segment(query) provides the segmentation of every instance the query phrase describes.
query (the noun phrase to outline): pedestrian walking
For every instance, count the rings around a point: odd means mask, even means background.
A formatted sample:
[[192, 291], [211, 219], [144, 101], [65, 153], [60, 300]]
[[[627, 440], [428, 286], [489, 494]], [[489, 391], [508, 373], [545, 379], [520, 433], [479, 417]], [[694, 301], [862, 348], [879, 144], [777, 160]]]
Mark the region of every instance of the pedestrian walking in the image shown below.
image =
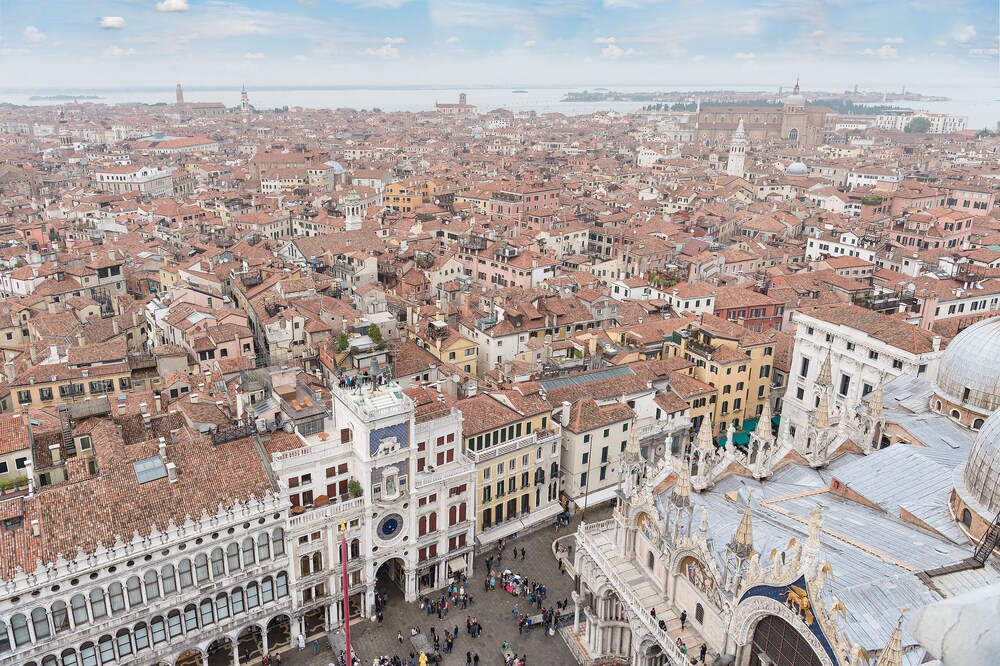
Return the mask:
[[[681, 627], [682, 631], [685, 629], [687, 617], [687, 613], [686, 610], [682, 610], [680, 617]], [[655, 618], [655, 613], [654, 616]]]
[[525, 550], [522, 546], [521, 551], [521, 556], [522, 562], [525, 558]]
[[401, 646], [403, 642], [403, 637], [401, 631], [398, 631], [397, 634], [397, 635], [398, 642]]
[[704, 664], [706, 660], [707, 648], [707, 644], [702, 643], [700, 650], [699, 658], [702, 664]]
[[473, 657], [473, 664], [474, 666], [478, 666], [479, 664], [480, 659], [478, 653], [475, 653]]
[[319, 641], [315, 640], [313, 644], [313, 649], [314, 655], [318, 655], [319, 649]]

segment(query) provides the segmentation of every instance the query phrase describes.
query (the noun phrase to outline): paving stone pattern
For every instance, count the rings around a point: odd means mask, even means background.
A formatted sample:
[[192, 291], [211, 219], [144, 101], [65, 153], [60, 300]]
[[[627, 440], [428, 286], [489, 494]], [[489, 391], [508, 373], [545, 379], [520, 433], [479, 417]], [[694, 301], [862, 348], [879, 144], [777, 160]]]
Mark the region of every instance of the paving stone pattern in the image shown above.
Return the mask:
[[[503, 665], [502, 644], [508, 642], [512, 651], [527, 656], [527, 666], [571, 666], [575, 660], [559, 634], [549, 636], [538, 626], [527, 635], [519, 635], [517, 622], [512, 611], [515, 602], [522, 613], [527, 605], [527, 597], [514, 597], [503, 591], [483, 592], [487, 555], [496, 556], [496, 547], [491, 547], [476, 556], [474, 573], [467, 584], [475, 602], [466, 610], [450, 610], [447, 618], [438, 621], [436, 613], [429, 616], [415, 603], [404, 603], [400, 591], [391, 589], [382, 627], [371, 621], [355, 621], [352, 625], [352, 644], [363, 666], [370, 666], [375, 656], [396, 654], [407, 659], [411, 649], [410, 628], [417, 625], [429, 639], [432, 625], [443, 638], [444, 631], [459, 627], [458, 637], [454, 644], [454, 653], [443, 655], [442, 666], [464, 666], [467, 651], [479, 654], [481, 666]], [[576, 515], [568, 527], [555, 532], [550, 525], [507, 541], [502, 562], [493, 561], [498, 572], [508, 568], [513, 572], [547, 586], [546, 607], [564, 599], [570, 602], [568, 612], [572, 613], [571, 593], [574, 579], [569, 575], [560, 575], [557, 562], [552, 553], [552, 541], [575, 531], [580, 519]], [[320, 652], [314, 656], [311, 642], [304, 651], [291, 650], [282, 654], [284, 666], [327, 666], [335, 659], [325, 640], [320, 639]], [[475, 615], [482, 626], [480, 638], [472, 639], [465, 628], [466, 615]], [[611, 508], [588, 510], [588, 523], [611, 516]], [[404, 644], [399, 644], [396, 634], [402, 631]], [[516, 547], [519, 557], [514, 561], [511, 550]], [[525, 549], [526, 560], [522, 561], [520, 549]], [[532, 609], [530, 615], [540, 612]]]

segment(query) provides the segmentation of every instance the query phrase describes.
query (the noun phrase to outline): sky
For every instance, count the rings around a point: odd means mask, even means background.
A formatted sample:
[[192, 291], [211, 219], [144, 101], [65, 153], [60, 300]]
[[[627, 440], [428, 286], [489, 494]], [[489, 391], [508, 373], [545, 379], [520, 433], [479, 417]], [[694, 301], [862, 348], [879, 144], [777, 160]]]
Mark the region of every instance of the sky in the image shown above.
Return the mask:
[[918, 88], [960, 85], [1000, 86], [998, 0], [280, 0], [0, 0], [0, 88], [163, 87], [183, 80], [185, 86], [253, 85], [596, 85], [717, 86], [729, 84], [789, 86], [800, 76], [803, 83]]

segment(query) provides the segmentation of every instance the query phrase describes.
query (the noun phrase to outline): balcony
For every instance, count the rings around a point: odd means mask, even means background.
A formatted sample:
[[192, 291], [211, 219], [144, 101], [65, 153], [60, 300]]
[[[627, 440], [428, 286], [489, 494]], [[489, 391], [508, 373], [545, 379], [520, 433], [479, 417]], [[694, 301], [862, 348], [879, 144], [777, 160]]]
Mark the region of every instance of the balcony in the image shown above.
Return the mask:
[[535, 431], [529, 434], [490, 448], [476, 452], [469, 452], [468, 454], [476, 464], [520, 450], [553, 442], [561, 439], [561, 427], [556, 425], [547, 429]]
[[473, 475], [475, 472], [475, 467], [471, 460], [467, 458], [453, 463], [449, 463], [442, 469], [438, 469], [432, 473], [422, 472], [415, 475], [413, 486], [416, 491], [428, 486], [439, 484], [458, 477]]
[[413, 403], [408, 397], [404, 395], [399, 385], [393, 381], [381, 386], [376, 386], [372, 384], [351, 388], [335, 386], [331, 389], [336, 397], [336, 401], [349, 409], [367, 422], [410, 413], [413, 409]]
[[[674, 637], [659, 627], [657, 618], [653, 617], [647, 609], [654, 607], [657, 602], [663, 599], [658, 592], [645, 603], [635, 590], [634, 581], [646, 576], [631, 560], [616, 555], [615, 520], [610, 519], [592, 524], [581, 524], [577, 531], [576, 538], [579, 552], [584, 553], [613, 587], [615, 593], [633, 616], [639, 620], [647, 631], [659, 644], [664, 653], [674, 666], [685, 666], [690, 663], [688, 657], [677, 647]], [[665, 619], [662, 613], [660, 619]]]
[[345, 514], [362, 509], [364, 505], [364, 499], [360, 497], [312, 509], [291, 517], [288, 523], [289, 529], [293, 531], [306, 526], [314, 526], [318, 523], [336, 522], [339, 517]]

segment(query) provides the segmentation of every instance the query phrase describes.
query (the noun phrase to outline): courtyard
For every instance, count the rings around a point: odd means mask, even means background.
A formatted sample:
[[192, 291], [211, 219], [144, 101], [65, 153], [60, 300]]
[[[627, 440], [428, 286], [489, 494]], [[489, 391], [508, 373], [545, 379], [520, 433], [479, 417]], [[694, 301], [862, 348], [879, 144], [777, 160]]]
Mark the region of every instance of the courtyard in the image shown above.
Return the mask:
[[[458, 630], [452, 654], [443, 654], [443, 666], [463, 666], [468, 652], [478, 654], [480, 666], [503, 664], [502, 645], [507, 641], [511, 651], [527, 657], [527, 663], [547, 666], [574, 664], [575, 660], [559, 633], [549, 636], [538, 626], [525, 635], [519, 635], [517, 621], [513, 613], [514, 604], [524, 614], [527, 604], [527, 597], [514, 597], [501, 590], [484, 591], [484, 580], [487, 575], [486, 558], [497, 553], [494, 545], [477, 554], [474, 573], [468, 578], [467, 591], [472, 593], [473, 603], [466, 610], [450, 609], [448, 617], [438, 620], [436, 613], [428, 616], [416, 603], [405, 603], [399, 590], [387, 589], [387, 605], [383, 613], [383, 627], [369, 620], [354, 620], [351, 629], [353, 651], [360, 657], [362, 666], [370, 666], [376, 656], [396, 654], [408, 662], [409, 652], [414, 649], [410, 641], [410, 629], [417, 626], [429, 639], [431, 626], [443, 637], [444, 632]], [[553, 540], [573, 534], [581, 519], [577, 515], [572, 518], [569, 526], [556, 531], [550, 526], [507, 540], [502, 562], [494, 561], [494, 569], [499, 572], [506, 569], [547, 586], [547, 596], [543, 605], [555, 607], [557, 601], [569, 601], [567, 613], [572, 614], [573, 577], [568, 574], [560, 574], [558, 563], [553, 554]], [[327, 666], [336, 660], [325, 639], [320, 639], [318, 652], [314, 654], [314, 645], [310, 642], [302, 652], [294, 648], [282, 654], [283, 666]], [[466, 616], [475, 616], [482, 628], [481, 636], [474, 639], [466, 632]], [[611, 517], [610, 506], [587, 511], [588, 523]], [[562, 546], [572, 543], [572, 539], [561, 539]], [[397, 631], [403, 634], [403, 643], [398, 642]], [[533, 609], [527, 611], [530, 616], [541, 611]], [[519, 554], [514, 561], [512, 551], [516, 548]], [[522, 561], [521, 548], [525, 554]]]

